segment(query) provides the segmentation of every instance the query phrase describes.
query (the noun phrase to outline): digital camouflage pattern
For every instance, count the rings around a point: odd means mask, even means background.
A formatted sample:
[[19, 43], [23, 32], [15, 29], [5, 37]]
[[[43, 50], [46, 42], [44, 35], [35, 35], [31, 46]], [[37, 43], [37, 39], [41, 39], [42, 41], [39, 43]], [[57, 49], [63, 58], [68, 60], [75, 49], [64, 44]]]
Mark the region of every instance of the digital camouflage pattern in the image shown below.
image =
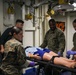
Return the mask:
[[45, 48], [47, 45], [48, 48], [56, 53], [61, 52], [62, 54], [65, 48], [65, 38], [64, 34], [60, 29], [56, 28], [53, 32], [51, 29], [48, 30], [46, 34], [43, 42], [40, 47]]
[[4, 54], [5, 52], [4, 58], [2, 63], [1, 68], [5, 73], [5, 75], [22, 75], [22, 70], [21, 72], [22, 67], [20, 67], [26, 63], [26, 68], [28, 65], [28, 63], [25, 58], [26, 56], [23, 48], [21, 43], [15, 39], [10, 39], [12, 40], [7, 41], [5, 45], [5, 49]]

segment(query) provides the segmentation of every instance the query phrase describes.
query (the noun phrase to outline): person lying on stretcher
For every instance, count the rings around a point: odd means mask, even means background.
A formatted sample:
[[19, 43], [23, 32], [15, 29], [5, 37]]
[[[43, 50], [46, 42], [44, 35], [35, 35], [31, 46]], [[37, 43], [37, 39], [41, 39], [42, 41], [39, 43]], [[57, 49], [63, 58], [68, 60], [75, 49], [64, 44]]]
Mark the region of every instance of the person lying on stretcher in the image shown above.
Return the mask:
[[27, 57], [35, 58], [36, 59], [40, 60], [40, 59], [44, 60], [49, 61], [51, 60], [53, 56], [57, 56], [57, 57], [54, 58], [53, 63], [58, 65], [62, 65], [68, 67], [68, 68], [72, 68], [76, 67], [76, 61], [75, 60], [67, 59], [69, 58], [60, 57], [58, 56], [59, 55], [50, 50], [45, 48], [45, 49], [38, 47], [27, 47], [29, 48], [25, 48], [25, 52]]

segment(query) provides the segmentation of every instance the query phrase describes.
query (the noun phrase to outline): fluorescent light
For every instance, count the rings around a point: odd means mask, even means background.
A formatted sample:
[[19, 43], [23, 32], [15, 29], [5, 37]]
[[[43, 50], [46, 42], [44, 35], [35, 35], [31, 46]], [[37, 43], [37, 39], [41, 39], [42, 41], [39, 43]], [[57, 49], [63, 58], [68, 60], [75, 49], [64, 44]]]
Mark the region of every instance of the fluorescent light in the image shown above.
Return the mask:
[[74, 9], [74, 6], [69, 4], [61, 4], [63, 5], [58, 5], [53, 8], [53, 10], [57, 10], [64, 9]]
[[76, 3], [71, 4], [75, 7], [76, 7]]

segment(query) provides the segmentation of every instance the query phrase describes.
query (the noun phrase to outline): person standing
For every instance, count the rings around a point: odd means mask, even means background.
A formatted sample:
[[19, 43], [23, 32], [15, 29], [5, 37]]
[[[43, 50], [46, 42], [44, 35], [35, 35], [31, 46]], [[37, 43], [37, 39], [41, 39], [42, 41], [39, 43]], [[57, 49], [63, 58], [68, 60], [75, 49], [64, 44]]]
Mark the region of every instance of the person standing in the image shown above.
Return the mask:
[[[76, 32], [75, 32], [73, 36], [73, 46], [72, 50], [75, 51], [76, 51]], [[76, 18], [73, 22], [73, 27], [75, 30], [76, 31]]]
[[[76, 32], [73, 34], [73, 48], [70, 50], [75, 51], [76, 51]], [[76, 31], [76, 23], [76, 19], [74, 19], [72, 24], [75, 31]], [[75, 59], [76, 61], [76, 55], [73, 55], [73, 59]], [[71, 53], [71, 51], [68, 52]]]
[[22, 29], [23, 27], [24, 21], [20, 20], [22, 19], [17, 19], [15, 24], [16, 25], [6, 29], [3, 33], [0, 38], [0, 40], [1, 52], [5, 51], [4, 50], [4, 44], [9, 40], [12, 38], [11, 31], [13, 27], [17, 27]]
[[6, 42], [7, 41], [10, 39], [11, 39], [12, 35], [11, 36], [11, 31], [13, 27], [17, 27], [22, 29], [23, 27], [24, 21], [20, 20], [22, 19], [17, 19], [15, 24], [16, 25], [6, 29], [3, 33], [0, 38], [0, 45], [4, 45]]
[[63, 55], [63, 54], [65, 47], [65, 37], [63, 31], [62, 31], [58, 28], [56, 26], [56, 21], [54, 19], [50, 19], [49, 21], [49, 25], [50, 29], [46, 32], [45, 37], [43, 42], [40, 46], [40, 47], [45, 48], [47, 45], [48, 48], [56, 53], [60, 54], [58, 55]]
[[[70, 55], [73, 51], [76, 51], [76, 32], [73, 34], [73, 47], [69, 52]], [[72, 23], [74, 30], [76, 31], [76, 19], [74, 19]], [[72, 55], [74, 56], [71, 58], [76, 60], [76, 55]], [[75, 75], [73, 72], [71, 75]]]

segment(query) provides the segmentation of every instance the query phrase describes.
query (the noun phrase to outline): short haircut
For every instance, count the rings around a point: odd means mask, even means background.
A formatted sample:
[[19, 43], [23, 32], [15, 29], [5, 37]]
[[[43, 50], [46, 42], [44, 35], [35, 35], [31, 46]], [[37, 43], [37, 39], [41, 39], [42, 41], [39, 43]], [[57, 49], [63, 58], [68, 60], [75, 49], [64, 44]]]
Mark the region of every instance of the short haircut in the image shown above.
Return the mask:
[[55, 23], [56, 23], [54, 19], [50, 19], [49, 22], [50, 24], [50, 22]]
[[21, 28], [13, 27], [13, 28], [11, 32], [12, 36], [15, 32], [17, 34], [21, 32], [23, 30]]
[[73, 23], [76, 23], [76, 19], [75, 20], [74, 18]]
[[19, 19], [17, 19], [16, 22], [17, 24], [18, 22], [23, 24], [25, 22], [23, 20]]

